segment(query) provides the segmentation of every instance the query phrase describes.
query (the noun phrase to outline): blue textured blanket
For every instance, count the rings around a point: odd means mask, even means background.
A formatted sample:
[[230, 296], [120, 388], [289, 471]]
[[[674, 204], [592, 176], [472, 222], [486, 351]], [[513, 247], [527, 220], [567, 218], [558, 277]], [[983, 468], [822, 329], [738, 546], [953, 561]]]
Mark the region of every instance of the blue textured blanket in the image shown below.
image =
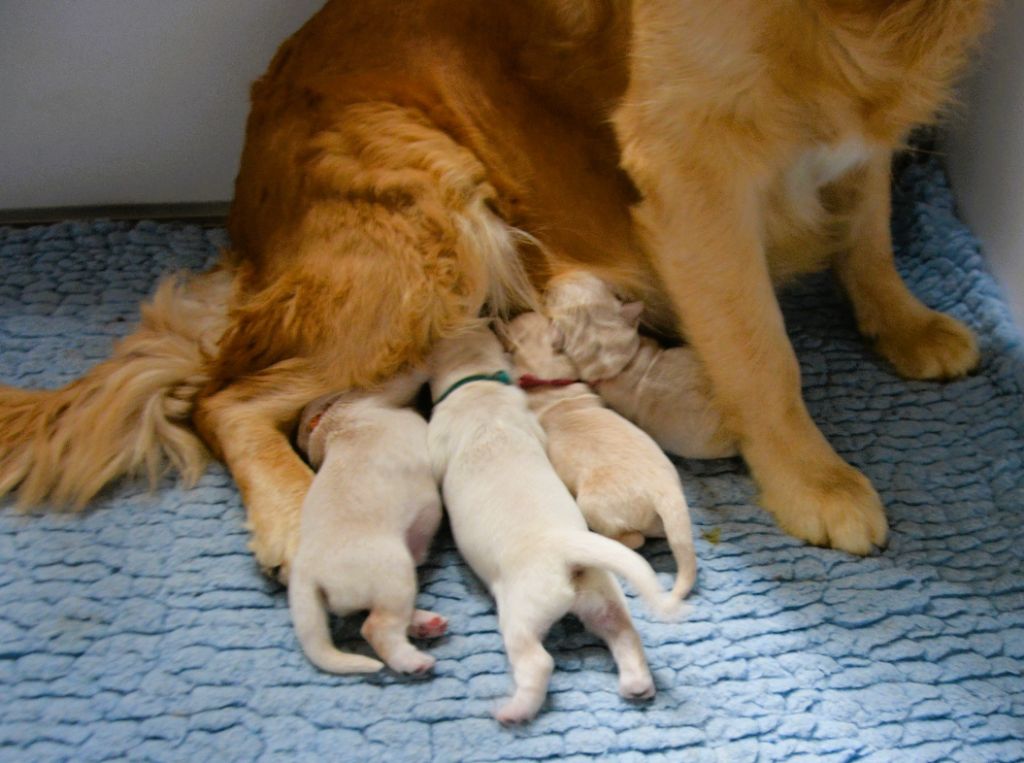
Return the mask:
[[[695, 521], [700, 574], [692, 618], [676, 625], [655, 622], [630, 599], [660, 693], [652, 703], [632, 706], [619, 697], [609, 652], [571, 619], [555, 626], [547, 642], [557, 662], [549, 700], [537, 721], [522, 729], [502, 730], [489, 713], [510, 687], [492, 603], [442, 535], [422, 576], [421, 604], [451, 617], [450, 636], [428, 647], [439, 659], [433, 678], [335, 677], [317, 672], [297, 650], [282, 590], [260, 576], [248, 552], [239, 497], [224, 469], [213, 467], [197, 488], [185, 491], [168, 480], [153, 497], [140, 484], [120, 483], [83, 516], [0, 514], [0, 759], [304, 760], [491, 761], [559, 759], [766, 760], [1016, 760], [1024, 756], [1024, 347], [970, 234], [957, 220], [941, 166], [925, 159], [903, 169], [897, 182], [894, 230], [902, 272], [926, 302], [966, 320], [980, 335], [985, 359], [978, 375], [946, 385], [902, 381], [869, 353], [855, 333], [850, 312], [828, 278], [813, 279], [785, 298], [786, 319], [803, 366], [805, 393], [813, 415], [842, 454], [872, 477], [889, 510], [892, 540], [886, 552], [864, 560], [804, 545], [782, 534], [752, 502], [753, 488], [739, 461], [680, 463]], [[180, 225], [90, 223], [0, 231], [0, 381], [33, 387], [63, 384], [106, 355], [112, 340], [130, 330], [140, 301], [163, 272], [209, 264], [225, 235]], [[644, 549], [666, 584], [673, 564], [662, 542]], [[355, 623], [343, 623], [338, 634], [348, 647], [362, 652]]]

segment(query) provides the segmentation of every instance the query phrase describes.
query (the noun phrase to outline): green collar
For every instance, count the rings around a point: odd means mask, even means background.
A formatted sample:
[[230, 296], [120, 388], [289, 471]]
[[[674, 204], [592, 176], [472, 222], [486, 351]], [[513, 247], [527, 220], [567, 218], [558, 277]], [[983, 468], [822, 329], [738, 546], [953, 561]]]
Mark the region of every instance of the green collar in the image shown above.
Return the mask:
[[512, 381], [508, 373], [503, 369], [491, 374], [477, 374], [468, 376], [452, 384], [432, 405], [437, 406], [442, 402], [452, 393], [459, 388], [470, 383], [480, 381], [489, 381], [498, 382], [507, 385], [511, 385]]

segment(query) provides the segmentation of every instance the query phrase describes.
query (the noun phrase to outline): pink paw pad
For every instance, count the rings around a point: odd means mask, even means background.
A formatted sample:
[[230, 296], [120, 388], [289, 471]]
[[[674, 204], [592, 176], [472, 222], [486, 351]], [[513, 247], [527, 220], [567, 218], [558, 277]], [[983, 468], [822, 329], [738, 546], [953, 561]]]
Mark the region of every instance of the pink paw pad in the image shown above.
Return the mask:
[[418, 623], [413, 626], [414, 636], [417, 638], [436, 638], [444, 635], [447, 629], [448, 621], [443, 617], [437, 615], [423, 622]]

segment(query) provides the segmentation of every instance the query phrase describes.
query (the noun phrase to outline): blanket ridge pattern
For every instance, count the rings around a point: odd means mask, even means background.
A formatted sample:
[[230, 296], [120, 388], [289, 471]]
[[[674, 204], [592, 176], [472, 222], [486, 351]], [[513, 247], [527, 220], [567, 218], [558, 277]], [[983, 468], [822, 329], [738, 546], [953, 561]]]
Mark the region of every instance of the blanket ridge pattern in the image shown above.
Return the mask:
[[[885, 552], [863, 560], [804, 545], [782, 534], [753, 503], [753, 488], [739, 461], [679, 462], [694, 518], [700, 573], [688, 622], [657, 623], [630, 599], [660, 693], [650, 704], [632, 705], [619, 698], [608, 652], [571, 618], [555, 626], [547, 643], [557, 661], [549, 699], [538, 720], [524, 729], [502, 730], [489, 713], [511, 686], [491, 602], [442, 533], [422, 577], [420, 605], [451, 617], [450, 636], [426, 647], [439, 659], [431, 679], [337, 677], [319, 673], [303, 659], [293, 636], [282, 589], [262, 578], [246, 549], [243, 510], [230, 478], [218, 465], [191, 491], [168, 478], [153, 496], [139, 483], [121, 482], [82, 516], [19, 515], [7, 504], [0, 514], [0, 760], [393, 760], [397, 761], [642, 760], [1010, 761], [1024, 759], [1024, 347], [969, 231], [959, 222], [941, 164], [929, 157], [909, 161], [897, 174], [893, 228], [902, 273], [925, 302], [965, 319], [981, 336], [984, 358], [980, 373], [947, 385], [902, 381], [869, 353], [855, 332], [850, 311], [827, 276], [808, 280], [783, 298], [787, 324], [800, 357], [810, 411], [840, 452], [871, 477], [889, 508], [892, 541]], [[143, 299], [162, 273], [212, 263], [225, 233], [179, 224], [95, 222], [0, 230], [0, 382], [41, 388], [65, 383], [107, 355], [113, 339], [130, 332]], [[674, 570], [664, 542], [650, 542], [644, 551], [667, 586]], [[354, 620], [335, 627], [344, 647], [366, 653]]]

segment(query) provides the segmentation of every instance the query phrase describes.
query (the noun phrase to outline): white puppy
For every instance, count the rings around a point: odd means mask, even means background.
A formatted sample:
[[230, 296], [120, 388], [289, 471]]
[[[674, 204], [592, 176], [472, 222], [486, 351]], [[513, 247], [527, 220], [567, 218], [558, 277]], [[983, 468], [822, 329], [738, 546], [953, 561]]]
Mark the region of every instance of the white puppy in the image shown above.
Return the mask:
[[677, 563], [678, 575], [672, 594], [681, 598], [691, 590], [696, 576], [696, 560], [688, 509], [677, 470], [654, 441], [638, 427], [605, 406], [587, 384], [579, 382], [574, 363], [555, 349], [559, 333], [546, 317], [538, 313], [524, 313], [505, 326], [503, 333], [512, 353], [514, 367], [522, 388], [526, 389], [530, 409], [536, 414], [547, 437], [547, 453], [556, 471], [571, 492], [591, 529], [637, 549], [646, 537], [666, 537]]
[[724, 427], [721, 416], [713, 405], [710, 384], [695, 353], [687, 347], [663, 348], [653, 339], [640, 336], [637, 329], [643, 307], [641, 303], [621, 303], [603, 280], [583, 271], [578, 271], [553, 281], [545, 297], [547, 313], [563, 336], [559, 346], [580, 369], [581, 377], [591, 384], [610, 407], [638, 425], [669, 453], [688, 458], [721, 458], [738, 455], [737, 443]]
[[455, 541], [464, 558], [496, 598], [500, 626], [515, 681], [515, 694], [495, 714], [502, 723], [524, 722], [535, 715], [544, 701], [554, 662], [541, 643], [550, 626], [571, 610], [587, 628], [607, 642], [620, 672], [620, 693], [629, 698], [651, 698], [655, 690], [641, 644], [617, 582], [606, 569], [626, 577], [655, 610], [666, 615], [676, 610], [678, 603], [662, 591], [650, 566], [639, 556], [618, 543], [588, 531], [580, 511], [549, 462], [543, 446], [543, 432], [528, 408], [523, 391], [508, 384], [508, 362], [496, 337], [482, 325], [439, 343], [431, 358], [431, 390], [435, 403], [428, 434], [429, 450], [439, 479]]
[[398, 377], [376, 393], [352, 393], [320, 399], [307, 406], [300, 423], [299, 442], [318, 471], [303, 503], [299, 541], [289, 580], [289, 604], [298, 639], [307, 657], [322, 670], [335, 673], [375, 672], [384, 666], [379, 660], [339, 651], [331, 641], [327, 610], [342, 616], [357, 611], [370, 610], [361, 633], [390, 668], [399, 672], [422, 673], [432, 669], [435, 659], [412, 646], [406, 633], [423, 638], [442, 636], [448, 623], [441, 615], [413, 608], [417, 592], [416, 565], [423, 562], [441, 518], [440, 498], [427, 452], [427, 423], [416, 411], [403, 407], [425, 380], [424, 374]]

